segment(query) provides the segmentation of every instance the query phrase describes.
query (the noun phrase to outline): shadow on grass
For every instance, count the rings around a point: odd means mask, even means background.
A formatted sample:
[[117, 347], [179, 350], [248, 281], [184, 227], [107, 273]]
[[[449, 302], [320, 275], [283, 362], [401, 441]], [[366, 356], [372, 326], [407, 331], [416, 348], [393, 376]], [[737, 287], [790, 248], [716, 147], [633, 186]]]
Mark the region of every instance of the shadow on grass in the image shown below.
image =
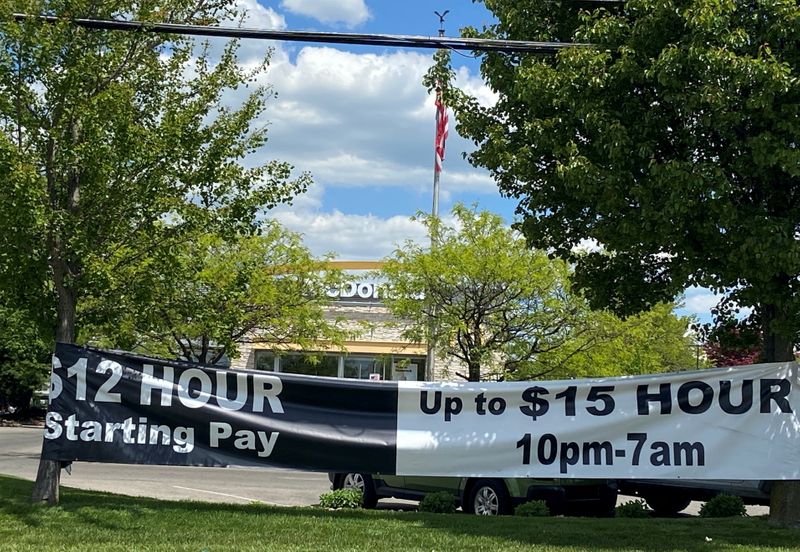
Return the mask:
[[284, 532], [288, 541], [295, 542], [314, 531], [318, 539], [330, 534], [333, 548], [342, 543], [336, 537], [345, 533], [352, 539], [364, 538], [360, 543], [377, 545], [376, 534], [386, 547], [416, 548], [438, 539], [444, 546], [430, 547], [441, 549], [464, 542], [463, 548], [545, 548], [637, 550], [718, 550], [739, 547], [744, 550], [759, 548], [797, 549], [799, 532], [769, 527], [763, 518], [712, 520], [698, 518], [682, 519], [482, 518], [463, 514], [441, 515], [411, 512], [346, 510], [330, 511], [318, 508], [300, 508], [179, 501], [166, 501], [61, 487], [61, 504], [54, 508], [30, 504], [32, 482], [0, 475], [0, 521], [36, 531], [47, 525], [50, 531], [57, 531], [61, 521], [72, 530], [81, 525], [91, 531], [113, 533], [118, 538], [136, 534], [145, 529], [153, 532], [155, 539], [180, 538], [172, 528], [197, 525], [217, 534], [261, 531]]

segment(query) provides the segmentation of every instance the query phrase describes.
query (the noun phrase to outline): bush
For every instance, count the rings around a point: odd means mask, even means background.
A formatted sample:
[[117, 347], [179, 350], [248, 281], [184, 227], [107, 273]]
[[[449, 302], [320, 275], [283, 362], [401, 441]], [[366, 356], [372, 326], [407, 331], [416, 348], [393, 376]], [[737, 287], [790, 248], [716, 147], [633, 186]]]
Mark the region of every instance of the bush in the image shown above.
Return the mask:
[[643, 500], [635, 500], [626, 502], [616, 507], [615, 512], [616, 517], [629, 518], [644, 518], [650, 516], [650, 512], [645, 501]]
[[35, 391], [46, 388], [50, 372], [50, 363], [51, 347], [42, 336], [45, 332], [37, 326], [32, 316], [24, 310], [12, 308], [4, 304], [4, 298], [0, 289], [0, 354], [0, 411], [6, 410], [12, 407], [16, 410], [24, 411], [28, 409]]
[[514, 515], [524, 517], [547, 517], [550, 515], [550, 511], [545, 501], [541, 500], [534, 500], [517, 506], [514, 511]]
[[30, 406], [35, 391], [45, 388], [50, 369], [49, 365], [27, 360], [14, 360], [6, 362], [0, 362], [0, 411], [10, 407], [20, 410], [27, 410]]
[[709, 517], [713, 518], [726, 517], [737, 517], [746, 516], [746, 509], [741, 497], [724, 494], [721, 494], [714, 497], [702, 505], [699, 512], [701, 517]]
[[359, 489], [339, 489], [324, 493], [319, 498], [319, 503], [321, 507], [333, 509], [357, 509], [362, 507], [363, 503], [363, 493]]
[[449, 514], [450, 513], [454, 513], [456, 509], [455, 504], [455, 499], [454, 495], [446, 491], [441, 491], [427, 494], [420, 502], [419, 507], [419, 511], [423, 512]]

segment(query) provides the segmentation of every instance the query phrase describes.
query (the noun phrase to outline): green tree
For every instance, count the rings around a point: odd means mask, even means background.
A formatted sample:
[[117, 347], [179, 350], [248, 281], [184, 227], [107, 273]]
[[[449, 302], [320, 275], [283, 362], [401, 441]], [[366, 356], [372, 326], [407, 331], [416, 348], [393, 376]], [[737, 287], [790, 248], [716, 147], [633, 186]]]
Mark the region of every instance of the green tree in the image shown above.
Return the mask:
[[44, 388], [49, 373], [48, 352], [52, 347], [54, 321], [53, 294], [48, 281], [43, 239], [38, 227], [40, 190], [32, 184], [37, 176], [31, 171], [20, 167], [18, 150], [0, 134], [0, 174], [9, 176], [0, 187], [0, 203], [3, 215], [0, 219], [0, 337], [0, 408], [7, 406], [24, 409], [28, 407], [34, 391]]
[[560, 261], [550, 261], [544, 252], [531, 250], [515, 232], [504, 226], [501, 218], [486, 211], [478, 212], [458, 204], [453, 210], [455, 225], [443, 226], [439, 219], [421, 213], [417, 218], [429, 229], [435, 245], [429, 249], [409, 240], [386, 261], [381, 271], [389, 290], [385, 302], [395, 316], [407, 322], [403, 335], [414, 342], [434, 342], [440, 358], [454, 358], [466, 365], [468, 374], [460, 374], [470, 381], [480, 381], [482, 377], [520, 370], [529, 365], [536, 356], [567, 345], [585, 331], [586, 305], [582, 298], [570, 292], [568, 266]]
[[148, 353], [188, 359], [202, 363], [215, 364], [225, 356], [235, 358], [241, 342], [255, 341], [279, 344], [297, 343], [308, 349], [321, 342], [328, 344], [340, 342], [344, 334], [337, 326], [337, 319], [326, 319], [323, 307], [330, 301], [326, 291], [342, 284], [342, 274], [328, 266], [327, 259], [316, 260], [303, 245], [299, 235], [288, 231], [275, 222], [262, 223], [259, 234], [224, 239], [216, 235], [203, 233], [167, 251], [160, 250], [154, 255], [132, 266], [126, 276], [115, 279], [124, 289], [115, 290], [114, 296], [128, 298], [128, 303], [115, 305], [112, 313], [99, 311], [99, 326], [85, 328], [85, 341], [100, 339], [100, 345], [142, 350]]
[[[459, 122], [458, 131], [478, 143], [470, 162], [490, 169], [503, 194], [517, 198], [522, 230], [531, 244], [574, 262], [576, 282], [592, 303], [628, 315], [673, 298], [689, 285], [705, 286], [727, 294], [740, 305], [753, 308], [762, 324], [764, 361], [792, 360], [800, 323], [800, 246], [797, 231], [800, 220], [800, 116], [800, 81], [797, 76], [800, 59], [800, 8], [794, 0], [744, 2], [708, 0], [633, 0], [610, 7], [557, 0], [485, 0], [497, 23], [479, 31], [467, 30], [468, 34], [507, 39], [554, 40], [595, 44], [567, 49], [553, 57], [488, 53], [482, 60], [482, 73], [499, 100], [488, 108], [457, 93], [449, 98]], [[777, 523], [800, 524], [800, 482], [777, 483], [773, 487], [771, 516]], [[572, 247], [588, 238], [601, 244], [604, 251], [577, 258]]]
[[36, 319], [24, 310], [3, 304], [2, 295], [0, 295], [0, 333], [3, 337], [0, 341], [0, 410], [10, 407], [20, 410], [28, 410], [34, 392], [45, 387], [49, 374], [48, 353], [53, 345], [44, 339], [42, 329], [37, 326]]
[[[219, 59], [211, 59], [210, 50], [179, 36], [88, 30], [70, 24], [67, 18], [130, 18], [143, 21], [209, 24], [237, 18], [237, 4], [232, 0], [201, 2], [178, 0], [146, 2], [102, 1], [21, 0], [0, 2], [0, 151], [16, 150], [8, 162], [0, 164], [0, 180], [16, 189], [25, 188], [30, 211], [15, 214], [13, 205], [0, 205], [0, 216], [34, 221], [33, 234], [41, 238], [37, 260], [47, 262], [47, 285], [55, 298], [56, 340], [74, 343], [81, 315], [91, 316], [81, 305], [114, 304], [115, 276], [158, 249], [167, 250], [201, 228], [229, 235], [251, 232], [259, 209], [287, 201], [307, 187], [308, 177], [291, 180], [291, 167], [279, 161], [248, 167], [241, 160], [266, 142], [266, 129], [253, 127], [272, 91], [257, 85], [237, 107], [222, 102], [223, 92], [246, 89], [263, 70], [268, 60], [252, 70], [239, 68], [236, 61], [237, 42], [230, 42]], [[53, 502], [58, 501], [57, 469], [52, 462], [42, 462], [33, 497]], [[53, 25], [32, 19], [17, 24], [11, 17], [13, 11], [65, 17]]]
[[[609, 311], [597, 311], [591, 314], [592, 322], [589, 330], [579, 338], [583, 343], [572, 344], [571, 350], [577, 351], [562, 359], [563, 351], [557, 350], [539, 357], [533, 367], [535, 375], [551, 367], [547, 374], [547, 379], [561, 379], [595, 377], [607, 377], [649, 374], [664, 372], [674, 372], [707, 367], [705, 356], [701, 357], [698, 344], [687, 329], [691, 323], [691, 319], [674, 315], [674, 304], [659, 304], [650, 310], [622, 320]], [[522, 372], [510, 375], [511, 379], [530, 379], [529, 373]]]

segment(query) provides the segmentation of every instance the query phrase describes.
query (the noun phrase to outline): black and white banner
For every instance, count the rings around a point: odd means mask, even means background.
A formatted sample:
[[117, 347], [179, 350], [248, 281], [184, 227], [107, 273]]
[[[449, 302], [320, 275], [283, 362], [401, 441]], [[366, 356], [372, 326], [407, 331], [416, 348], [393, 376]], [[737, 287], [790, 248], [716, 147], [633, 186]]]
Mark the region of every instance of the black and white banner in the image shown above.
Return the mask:
[[535, 382], [472, 383], [376, 382], [225, 369], [59, 344], [54, 359], [50, 409], [46, 417], [44, 457], [49, 459], [129, 463], [216, 466], [233, 465], [270, 465], [326, 471], [351, 471], [440, 476], [722, 479], [800, 479], [800, 431], [797, 363], [783, 363], [634, 377]]
[[49, 411], [46, 416], [43, 455], [47, 459], [147, 464], [195, 465], [199, 466], [268, 465], [332, 471], [359, 469], [372, 472], [393, 473], [395, 469], [397, 389], [395, 385], [353, 380], [290, 375], [259, 371], [221, 370], [206, 366], [58, 344], [54, 358]]

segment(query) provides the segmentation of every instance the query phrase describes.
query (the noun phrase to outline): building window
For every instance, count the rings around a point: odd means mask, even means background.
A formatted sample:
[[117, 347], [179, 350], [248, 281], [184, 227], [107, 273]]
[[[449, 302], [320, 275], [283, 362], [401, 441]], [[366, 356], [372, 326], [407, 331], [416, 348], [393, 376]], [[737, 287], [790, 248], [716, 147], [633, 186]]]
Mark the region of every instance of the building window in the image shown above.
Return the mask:
[[276, 371], [283, 373], [302, 374], [319, 376], [340, 377], [351, 379], [373, 379], [377, 373], [379, 380], [412, 381], [425, 380], [425, 357], [419, 356], [380, 355], [371, 356], [367, 354], [355, 355], [300, 353], [278, 353], [268, 350], [255, 350], [254, 365], [257, 370]]
[[392, 368], [391, 379], [397, 381], [417, 381], [424, 380], [425, 370], [425, 357], [402, 357], [396, 356], [392, 358]]
[[381, 380], [386, 379], [385, 367], [387, 363], [383, 357], [349, 356], [344, 358], [344, 370], [343, 374], [344, 378], [361, 379], [370, 379], [371, 374], [378, 374]]
[[276, 355], [272, 351], [260, 350], [255, 350], [255, 360], [254, 364], [256, 370], [275, 371], [276, 369]]
[[314, 356], [302, 354], [288, 354], [279, 356], [279, 371], [283, 373], [304, 374], [308, 375], [336, 377], [339, 375], [338, 368], [339, 361], [337, 356], [330, 355], [318, 356]]

